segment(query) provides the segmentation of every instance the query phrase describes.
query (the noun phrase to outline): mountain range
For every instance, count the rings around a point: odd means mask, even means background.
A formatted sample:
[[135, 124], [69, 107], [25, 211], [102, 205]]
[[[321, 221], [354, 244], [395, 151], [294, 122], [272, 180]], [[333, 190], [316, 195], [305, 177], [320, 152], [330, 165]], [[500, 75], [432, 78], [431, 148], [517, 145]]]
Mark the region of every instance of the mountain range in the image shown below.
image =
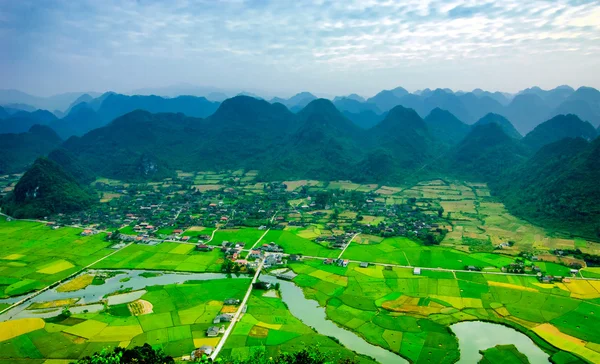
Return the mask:
[[[566, 218], [575, 221], [577, 216], [587, 222], [584, 227], [574, 224], [576, 231], [591, 233], [590, 222], [600, 214], [580, 197], [586, 195], [575, 186], [588, 187], [597, 176], [585, 168], [595, 167], [593, 159], [597, 154], [597, 129], [574, 114], [556, 116], [538, 125], [523, 138], [508, 117], [488, 112], [470, 125], [449, 110], [435, 106], [423, 119], [417, 110], [399, 105], [385, 111], [381, 111], [390, 95], [413, 101], [422, 95], [430, 99], [422, 104], [432, 107], [431, 97], [449, 107], [468, 94], [451, 94], [444, 90], [423, 90], [420, 95], [405, 93], [399, 88], [363, 102], [356, 97], [340, 97], [334, 102], [305, 95], [295, 100], [302, 103], [313, 99], [295, 113], [283, 104], [245, 96], [237, 96], [217, 104], [200, 97], [182, 97], [167, 99], [154, 96], [127, 96], [110, 93], [96, 98], [80, 95], [78, 103], [71, 103], [69, 114], [63, 119], [52, 118], [43, 112], [21, 114], [45, 124], [32, 126], [27, 132], [0, 135], [13, 143], [4, 144], [2, 168], [8, 172], [22, 170], [38, 156], [49, 154], [49, 160], [81, 187], [98, 176], [134, 181], [158, 180], [174, 175], [176, 170], [258, 169], [261, 180], [310, 179], [336, 180], [345, 179], [361, 182], [408, 184], [425, 177], [442, 176], [489, 182], [494, 193], [510, 202], [506, 206], [525, 217], [542, 221], [556, 219], [558, 215], [544, 212], [541, 206], [559, 212], [558, 206], [569, 205]], [[371, 125], [361, 125], [345, 115], [361, 110], [361, 105], [382, 119]], [[527, 188], [516, 189], [526, 180], [545, 196], [544, 205], [538, 205], [526, 196]], [[558, 175], [551, 173], [551, 161], [566, 160], [571, 167]], [[566, 140], [577, 140], [574, 147], [563, 147], [571, 154], [551, 154]], [[54, 166], [43, 161], [32, 165], [38, 177]], [[515, 97], [522, 100], [543, 98], [532, 90]], [[60, 131], [62, 135], [77, 134], [63, 142], [47, 125]], [[594, 101], [594, 93], [585, 90], [576, 97]], [[545, 98], [561, 104], [563, 95], [552, 93]], [[29, 199], [20, 198], [10, 200], [14, 209]], [[456, 112], [463, 113], [465, 108], [452, 106]], [[69, 133], [64, 125], [77, 125]], [[0, 124], [16, 119], [12, 114]], [[577, 94], [578, 90], [568, 95], [565, 101]], [[578, 195], [572, 202], [566, 198]]]

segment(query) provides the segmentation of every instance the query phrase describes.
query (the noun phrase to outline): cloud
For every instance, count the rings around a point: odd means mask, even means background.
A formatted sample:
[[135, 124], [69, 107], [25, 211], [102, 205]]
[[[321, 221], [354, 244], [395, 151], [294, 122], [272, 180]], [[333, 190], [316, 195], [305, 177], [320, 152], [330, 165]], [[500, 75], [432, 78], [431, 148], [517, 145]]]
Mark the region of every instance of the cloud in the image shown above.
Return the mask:
[[[254, 83], [274, 78], [272, 73], [293, 70], [327, 76], [333, 84], [353, 71], [364, 87], [368, 77], [388, 69], [388, 75], [409, 74], [411, 68], [453, 68], [458, 60], [466, 67], [501, 66], [502, 62], [518, 59], [526, 65], [550, 60], [540, 55], [553, 52], [552, 62], [588, 62], [600, 59], [600, 3], [593, 1], [566, 0], [540, 1], [409, 0], [405, 1], [384, 0], [308, 1], [266, 0], [180, 0], [167, 2], [155, 0], [79, 0], [18, 1], [0, 0], [0, 42], [11, 54], [0, 55], [4, 71], [18, 88], [18, 78], [10, 68], [15, 62], [35, 68], [50, 65], [58, 70], [72, 68], [75, 72], [96, 71], [110, 88], [110, 81], [135, 87], [142, 81], [160, 83], [173, 78], [172, 83], [180, 82], [186, 73], [193, 82]], [[154, 70], [153, 74], [135, 77], [129, 72], [137, 63]], [[315, 80], [285, 75], [288, 79], [302, 85]], [[377, 85], [368, 85], [373, 90], [382, 87], [380, 80]], [[244, 69], [249, 77], [239, 80]], [[270, 89], [278, 85], [266, 84]], [[74, 74], [73, 85], [78, 84]]]

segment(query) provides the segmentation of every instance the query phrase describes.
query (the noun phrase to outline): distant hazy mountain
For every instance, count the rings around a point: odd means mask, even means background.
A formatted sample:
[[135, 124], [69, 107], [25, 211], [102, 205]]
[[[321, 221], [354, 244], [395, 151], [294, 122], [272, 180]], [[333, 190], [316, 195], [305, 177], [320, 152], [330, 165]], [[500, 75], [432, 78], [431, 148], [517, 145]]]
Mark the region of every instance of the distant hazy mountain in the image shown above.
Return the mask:
[[473, 126], [484, 125], [494, 123], [500, 126], [505, 133], [512, 138], [521, 140], [522, 136], [516, 129], [510, 121], [501, 115], [489, 113], [477, 121]]
[[3, 209], [13, 216], [19, 218], [25, 217], [34, 218], [41, 218], [56, 213], [66, 213], [81, 210], [96, 202], [97, 198], [93, 193], [81, 187], [76, 180], [57, 163], [41, 156], [35, 161], [33, 165], [21, 178], [11, 193], [7, 195], [3, 203]]
[[509, 95], [501, 92], [493, 92], [485, 91], [479, 88], [475, 89], [471, 92], [471, 93], [480, 98], [488, 97], [496, 101], [502, 105], [504, 106], [508, 105], [508, 104], [512, 98], [513, 97]]
[[439, 108], [447, 110], [461, 120], [471, 121], [473, 119], [466, 107], [460, 98], [453, 93], [442, 89], [436, 89], [425, 97], [424, 102], [424, 113], [429, 114], [434, 108]]
[[544, 146], [565, 138], [582, 138], [589, 141], [597, 138], [597, 132], [591, 124], [586, 121], [583, 121], [575, 115], [570, 114], [566, 115], [559, 115], [539, 125], [532, 131], [523, 138], [522, 142], [535, 150], [537, 150]]
[[4, 108], [0, 106], [0, 119], [8, 118], [10, 115]]
[[368, 103], [374, 104], [383, 112], [387, 111], [396, 106], [400, 104], [400, 99], [404, 96], [408, 95], [410, 93], [402, 87], [398, 87], [392, 90], [384, 90], [372, 97], [367, 100]]
[[574, 92], [561, 104], [552, 112], [551, 116], [570, 113], [577, 115], [583, 120], [590, 122], [592, 125], [596, 126], [600, 125], [600, 91], [594, 88], [586, 87], [581, 87]]
[[[77, 92], [65, 93], [47, 97], [43, 97], [33, 96], [17, 90], [8, 90], [0, 90], [0, 104], [4, 105], [7, 104], [25, 104], [30, 105], [38, 109], [55, 110], [64, 110], [68, 108], [70, 104], [85, 92]], [[97, 96], [100, 94], [88, 92], [91, 96]]]
[[187, 96], [181, 96], [174, 98], [165, 98], [157, 96], [129, 96], [107, 92], [100, 97], [86, 102], [82, 102], [72, 107], [70, 113], [62, 119], [51, 124], [54, 129], [65, 139], [72, 135], [82, 135], [91, 130], [105, 125], [116, 118], [135, 110], [144, 110], [155, 113], [166, 112], [181, 113], [195, 117], [206, 117], [217, 111], [218, 103], [209, 101], [203, 97]]
[[15, 173], [23, 172], [37, 157], [45, 155], [53, 149], [57, 147], [62, 141], [54, 131], [48, 127], [39, 125], [34, 125], [27, 132], [15, 134], [15, 133], [0, 134], [0, 174]]
[[589, 143], [581, 138], [566, 138], [542, 147], [533, 157], [492, 184], [493, 191], [501, 196], [510, 211], [531, 221], [556, 229], [564, 229], [569, 232], [597, 238], [600, 234], [600, 164], [600, 137]]
[[489, 93], [478, 96], [474, 93], [470, 92], [459, 96], [459, 100], [463, 104], [469, 118], [469, 119], [462, 121], [468, 124], [471, 124], [478, 120], [489, 113], [493, 113], [502, 114], [504, 110], [504, 106], [494, 98], [490, 97]]
[[343, 96], [336, 96], [333, 100], [334, 104], [338, 101], [344, 99], [348, 99], [363, 103], [367, 101], [361, 96], [356, 94], [349, 94], [351, 95]]
[[542, 122], [547, 119], [551, 109], [541, 97], [534, 93], [526, 93], [517, 95], [506, 108], [505, 112], [502, 115], [511, 120], [517, 130], [522, 134], [526, 134]]
[[308, 92], [301, 92], [287, 99], [276, 97], [270, 100], [271, 103], [280, 103], [284, 105], [293, 112], [297, 112], [306, 106], [311, 102], [317, 99], [316, 96]]
[[11, 115], [16, 113], [20, 111], [33, 112], [39, 109], [31, 105], [20, 103], [11, 103], [9, 104], [4, 104], [3, 106], [6, 111]]
[[446, 144], [454, 145], [463, 140], [470, 130], [470, 126], [462, 122], [451, 113], [445, 110], [438, 108], [434, 108], [424, 120], [432, 136]]
[[46, 125], [51, 123], [57, 120], [56, 116], [47, 110], [37, 110], [33, 112], [19, 111], [6, 118], [0, 120], [0, 133], [22, 133], [27, 131], [35, 124]]
[[54, 121], [50, 125], [57, 133], [62, 138], [66, 140], [71, 136], [75, 135], [80, 136], [94, 129], [98, 128], [107, 124], [106, 120], [102, 118], [100, 114], [89, 107], [87, 103], [81, 103], [74, 107], [69, 114], [62, 119]]
[[569, 86], [563, 85], [550, 90], [543, 90], [537, 86], [520, 91], [517, 95], [522, 95], [533, 94], [537, 96], [541, 99], [551, 108], [555, 108], [567, 99], [575, 90]]
[[70, 104], [68, 108], [64, 111], [65, 115], [68, 115], [74, 107], [82, 103], [90, 103], [94, 98], [90, 95], [86, 93], [80, 96]]

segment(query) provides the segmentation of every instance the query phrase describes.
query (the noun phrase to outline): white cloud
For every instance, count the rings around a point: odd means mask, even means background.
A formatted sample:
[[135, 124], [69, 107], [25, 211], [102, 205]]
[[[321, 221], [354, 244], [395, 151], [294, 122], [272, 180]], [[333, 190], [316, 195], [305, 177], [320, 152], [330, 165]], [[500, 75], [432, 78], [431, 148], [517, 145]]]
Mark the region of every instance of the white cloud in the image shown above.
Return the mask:
[[[382, 68], [395, 69], [388, 78], [418, 60], [420, 68], [437, 67], [445, 61], [452, 68], [457, 60], [477, 68], [483, 60], [499, 62], [510, 58], [529, 59], [531, 63], [545, 60], [539, 55], [550, 51], [554, 53], [553, 62], [561, 62], [600, 59], [600, 50], [597, 44], [600, 34], [600, 2], [571, 5], [566, 0], [542, 1], [409, 0], [405, 1], [382, 0], [310, 1], [275, 0], [258, 2], [249, 0], [213, 1], [179, 0], [175, 2], [119, 0], [97, 0], [33, 2], [0, 2], [0, 41], [20, 48], [23, 60], [33, 64], [52, 54], [54, 63], [65, 62], [71, 66], [85, 58], [89, 68], [99, 65], [144, 63], [159, 69], [166, 60], [171, 60], [170, 66], [179, 64], [177, 78], [185, 71], [191, 72], [208, 65], [215, 76], [221, 76], [230, 86], [236, 82], [259, 83], [269, 65], [278, 65], [278, 73], [290, 69], [329, 75], [332, 82], [347, 75], [337, 72], [341, 69], [356, 71], [357, 78], [380, 72]], [[248, 79], [228, 78], [229, 69], [248, 69]], [[148, 76], [156, 82], [165, 82], [174, 72], [167, 70]], [[288, 76], [302, 87], [305, 80]], [[369, 85], [369, 91], [384, 87], [384, 85]]]

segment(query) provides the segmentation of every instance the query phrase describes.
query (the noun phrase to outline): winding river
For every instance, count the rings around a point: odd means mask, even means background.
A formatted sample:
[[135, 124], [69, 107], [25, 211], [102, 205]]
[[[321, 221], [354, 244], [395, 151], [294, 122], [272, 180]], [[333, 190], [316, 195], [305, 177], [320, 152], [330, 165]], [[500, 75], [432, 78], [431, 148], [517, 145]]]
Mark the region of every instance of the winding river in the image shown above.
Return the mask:
[[[112, 273], [116, 275], [106, 279], [103, 285], [90, 285], [83, 289], [72, 292], [59, 292], [54, 288], [44, 292], [0, 315], [0, 322], [16, 318], [35, 317], [47, 318], [55, 316], [60, 313], [62, 308], [27, 309], [31, 304], [77, 298], [76, 306], [70, 308], [72, 313], [95, 312], [104, 310], [104, 304], [100, 302], [109, 294], [122, 290], [133, 291], [108, 297], [109, 304], [117, 304], [131, 302], [142, 296], [147, 286], [175, 284], [193, 280], [202, 280], [225, 279], [228, 275], [217, 273], [197, 273], [161, 272], [142, 270], [124, 270], [117, 273], [113, 271], [94, 270], [82, 274]], [[306, 298], [301, 288], [289, 281], [283, 281], [269, 275], [262, 275], [261, 280], [280, 284], [281, 297], [293, 315], [307, 325], [314, 328], [319, 334], [336, 338], [343, 345], [360, 354], [368, 356], [383, 364], [409, 363], [408, 361], [395, 353], [371, 344], [353, 332], [342, 328], [326, 318], [326, 311], [317, 301]], [[479, 351], [499, 345], [513, 344], [522, 353], [526, 355], [532, 364], [549, 364], [549, 357], [525, 335], [511, 328], [497, 324], [479, 321], [469, 321], [454, 324], [449, 327], [457, 336], [461, 355], [458, 363], [477, 363], [481, 358]], [[7, 299], [0, 299], [0, 303], [10, 303], [17, 302], [23, 297], [14, 297]], [[146, 272], [160, 275], [144, 276]]]
[[357, 353], [371, 357], [383, 364], [408, 363], [408, 361], [400, 356], [392, 352], [371, 344], [353, 332], [340, 327], [326, 318], [325, 308], [321, 307], [317, 301], [311, 300], [306, 298], [301, 288], [297, 286], [292, 282], [279, 280], [273, 276], [263, 275], [260, 280], [275, 283], [280, 283], [280, 290], [282, 299], [287, 305], [291, 313], [297, 318], [307, 325], [312, 327], [320, 334], [333, 337], [339, 340], [341, 344]]
[[[0, 322], [18, 318], [36, 317], [45, 318], [56, 316], [63, 308], [30, 310], [32, 309], [25, 309], [33, 303], [49, 302], [58, 300], [78, 298], [77, 306], [71, 307], [70, 312], [79, 313], [84, 311], [91, 312], [101, 311], [104, 306], [98, 303], [107, 295], [122, 290], [140, 291], [120, 295], [109, 298], [109, 304], [124, 303], [134, 301], [143, 295], [143, 289], [149, 286], [174, 284], [194, 280], [210, 280], [227, 278], [227, 275], [219, 273], [197, 273], [163, 272], [140, 270], [124, 270], [111, 277], [106, 279], [103, 285], [90, 285], [83, 289], [71, 292], [58, 292], [56, 287], [44, 292], [0, 315]], [[23, 297], [13, 297], [8, 299], [0, 300], [0, 303], [12, 303], [17, 302]], [[113, 271], [93, 270], [81, 274], [116, 273]], [[158, 275], [144, 277], [143, 273], [160, 274]]]
[[531, 364], [545, 364], [549, 363], [549, 356], [543, 351], [528, 337], [524, 334], [513, 329], [502, 325], [487, 322], [477, 321], [468, 321], [454, 324], [449, 327], [455, 333], [459, 340], [460, 358], [457, 364], [477, 363], [483, 356], [478, 352], [499, 345], [513, 344], [519, 351], [527, 356]]

